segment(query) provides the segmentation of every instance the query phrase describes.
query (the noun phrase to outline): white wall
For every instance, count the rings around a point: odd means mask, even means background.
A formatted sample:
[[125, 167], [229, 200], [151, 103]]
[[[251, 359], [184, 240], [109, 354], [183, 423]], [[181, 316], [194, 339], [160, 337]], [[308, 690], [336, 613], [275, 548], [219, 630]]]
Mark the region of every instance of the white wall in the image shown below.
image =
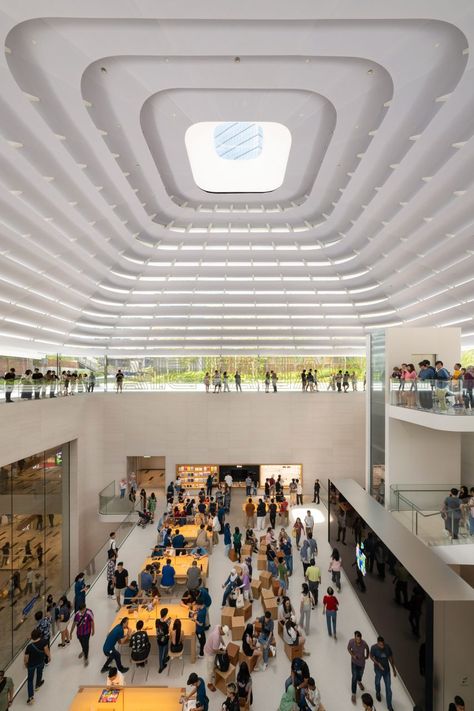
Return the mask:
[[449, 432], [427, 428], [392, 418], [387, 418], [387, 426], [389, 434], [387, 438], [386, 461], [386, 478], [387, 496], [389, 486], [412, 483], [459, 486], [461, 474], [461, 434], [457, 432]]
[[474, 486], [474, 432], [472, 433], [463, 433], [461, 436], [461, 482], [469, 487]]
[[106, 534], [97, 514], [99, 490], [113, 480], [118, 481], [126, 473], [126, 456], [149, 455], [166, 456], [166, 481], [174, 478], [176, 464], [197, 463], [302, 463], [305, 490], [310, 493], [316, 475], [323, 480], [330, 476], [354, 478], [363, 485], [365, 468], [365, 393], [270, 393], [268, 398], [262, 393], [223, 394], [189, 393], [132, 393], [119, 395], [95, 393], [89, 396], [15, 404], [13, 408], [0, 407], [0, 464], [6, 464], [64, 442], [75, 441], [72, 450], [71, 523], [72, 572], [82, 566], [97, 549]]

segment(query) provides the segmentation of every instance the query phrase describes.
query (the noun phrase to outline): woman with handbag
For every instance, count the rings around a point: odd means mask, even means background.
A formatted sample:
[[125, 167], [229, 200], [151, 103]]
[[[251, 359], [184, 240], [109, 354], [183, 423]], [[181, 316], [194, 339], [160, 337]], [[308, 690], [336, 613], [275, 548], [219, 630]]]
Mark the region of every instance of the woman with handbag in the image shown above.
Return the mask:
[[338, 592], [341, 592], [341, 577], [342, 559], [339, 552], [337, 548], [334, 548], [331, 557], [328, 572], [330, 572], [332, 576], [332, 581], [336, 586]]

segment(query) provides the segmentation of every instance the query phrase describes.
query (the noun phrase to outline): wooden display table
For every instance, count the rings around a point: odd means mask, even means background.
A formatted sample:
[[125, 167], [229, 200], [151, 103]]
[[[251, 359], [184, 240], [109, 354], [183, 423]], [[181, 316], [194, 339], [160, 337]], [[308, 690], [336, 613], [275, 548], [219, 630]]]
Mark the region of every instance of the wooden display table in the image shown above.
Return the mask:
[[167, 528], [171, 528], [172, 532], [173, 537], [177, 528], [184, 537], [187, 542], [195, 542], [198, 534], [200, 530], [200, 526], [193, 524], [188, 524], [178, 525], [174, 523], [167, 523], [169, 524], [164, 524]]
[[124, 687], [119, 690], [117, 701], [110, 703], [99, 703], [99, 698], [106, 687], [100, 686], [81, 686], [72, 703], [69, 707], [69, 711], [104, 711], [108, 709], [112, 711], [154, 711], [158, 708], [162, 711], [181, 711], [182, 707], [180, 699], [185, 690], [181, 688], [160, 686]]
[[140, 605], [138, 610], [128, 611], [127, 607], [123, 607], [117, 613], [111, 628], [118, 624], [124, 617], [128, 617], [129, 621], [129, 636], [136, 631], [136, 624], [138, 620], [143, 620], [144, 624], [144, 629], [148, 634], [152, 642], [152, 650], [156, 651], [157, 647], [153, 642], [153, 638], [156, 637], [156, 630], [155, 623], [160, 614], [160, 610], [166, 607], [168, 610], [168, 616], [173, 619], [181, 619], [183, 638], [184, 643], [189, 640], [190, 646], [190, 657], [193, 664], [196, 660], [196, 637], [195, 622], [189, 618], [189, 609], [183, 605], [177, 604], [161, 605], [154, 606], [152, 610], [148, 611], [145, 606]]
[[185, 583], [186, 581], [187, 570], [191, 567], [194, 560], [197, 560], [198, 567], [201, 569], [201, 575], [203, 584], [205, 583], [208, 576], [209, 568], [209, 558], [207, 555], [197, 559], [193, 556], [188, 554], [176, 556], [165, 556], [161, 558], [146, 558], [143, 564], [141, 572], [145, 569], [146, 565], [156, 564], [159, 562], [161, 566], [161, 570], [166, 563], [168, 557], [171, 561], [171, 565], [175, 570], [176, 575], [175, 576], [176, 581], [180, 583]]

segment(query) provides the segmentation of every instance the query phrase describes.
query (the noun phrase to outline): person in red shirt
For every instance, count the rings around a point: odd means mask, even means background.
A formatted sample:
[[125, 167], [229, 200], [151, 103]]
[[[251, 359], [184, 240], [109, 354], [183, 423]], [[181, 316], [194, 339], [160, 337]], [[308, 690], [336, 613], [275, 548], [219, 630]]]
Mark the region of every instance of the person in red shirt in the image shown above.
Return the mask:
[[337, 640], [336, 630], [337, 614], [339, 602], [335, 596], [334, 591], [332, 587], [327, 587], [327, 593], [323, 599], [323, 613], [326, 617], [327, 626], [329, 637], [334, 636], [334, 639]]

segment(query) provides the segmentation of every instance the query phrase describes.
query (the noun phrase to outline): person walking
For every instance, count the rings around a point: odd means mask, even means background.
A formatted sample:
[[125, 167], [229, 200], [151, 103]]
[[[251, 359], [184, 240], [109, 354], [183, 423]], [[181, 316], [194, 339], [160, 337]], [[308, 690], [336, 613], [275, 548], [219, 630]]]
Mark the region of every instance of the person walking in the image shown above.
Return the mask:
[[89, 647], [90, 637], [94, 636], [95, 628], [93, 612], [89, 609], [88, 609], [84, 600], [80, 605], [78, 610], [74, 616], [70, 634], [72, 635], [75, 629], [77, 630], [76, 634], [82, 650], [79, 656], [80, 660], [82, 658], [84, 662], [84, 666], [88, 666], [89, 662]]
[[5, 384], [5, 399], [6, 403], [10, 403], [15, 402], [11, 398], [15, 383], [16, 373], [15, 368], [11, 368], [4, 376]]
[[303, 505], [303, 491], [302, 484], [300, 480], [298, 480], [296, 484], [296, 505]]
[[234, 531], [233, 538], [233, 547], [239, 563], [241, 562], [241, 555], [242, 535], [239, 528], [240, 527], [236, 527]]
[[63, 595], [58, 602], [59, 609], [58, 620], [58, 626], [61, 636], [61, 643], [58, 644], [58, 647], [63, 648], [70, 643], [69, 624], [72, 606], [69, 600]]
[[310, 511], [311, 510], [308, 510], [304, 519], [306, 537], [307, 535], [307, 538], [309, 534], [313, 535], [314, 525], [314, 519]]
[[116, 648], [117, 643], [124, 644], [128, 639], [129, 630], [128, 625], [128, 617], [123, 617], [120, 622], [111, 629], [107, 636], [103, 646], [103, 652], [106, 657], [106, 661], [101, 670], [102, 675], [109, 670], [111, 660], [113, 660], [121, 673], [126, 673], [129, 668], [122, 665], [120, 652]]
[[312, 610], [318, 605], [318, 596], [319, 586], [321, 582], [321, 572], [319, 567], [315, 564], [315, 560], [311, 559], [310, 563], [306, 570], [305, 575], [307, 581], [312, 600]]
[[235, 385], [236, 391], [238, 391], [242, 392], [241, 381], [241, 375], [237, 370], [234, 376], [235, 381]]
[[87, 592], [89, 588], [85, 582], [85, 576], [83, 571], [76, 576], [74, 586], [74, 611], [77, 612], [85, 602]]
[[334, 640], [337, 640], [336, 628], [337, 624], [337, 614], [339, 603], [337, 599], [334, 595], [334, 591], [332, 587], [327, 587], [327, 594], [323, 598], [323, 613], [326, 617], [327, 627], [329, 637], [334, 636]]
[[302, 589], [300, 603], [300, 615], [299, 624], [304, 630], [307, 637], [310, 631], [310, 621], [312, 606], [313, 606], [311, 594], [307, 583], [302, 583]]
[[227, 371], [224, 371], [223, 374], [222, 378], [223, 384], [223, 392], [230, 392], [229, 381], [229, 377]]
[[292, 531], [292, 535], [295, 537], [297, 550], [300, 550], [300, 542], [303, 529], [303, 525], [300, 518], [298, 517], [295, 522]]
[[257, 531], [261, 531], [264, 530], [266, 514], [266, 506], [263, 500], [260, 498], [257, 505]]
[[[41, 638], [41, 632], [35, 627], [31, 633], [30, 641], [25, 649], [24, 656], [24, 664], [27, 670], [27, 704], [31, 706], [34, 702], [34, 692], [40, 688], [45, 683], [42, 677], [46, 659], [50, 663], [51, 657], [50, 650], [46, 640]], [[34, 683], [36, 675], [36, 685]]]
[[335, 585], [337, 589], [337, 592], [341, 593], [341, 577], [342, 559], [337, 548], [334, 548], [330, 560], [328, 572], [330, 572], [332, 577], [332, 581]]
[[276, 524], [277, 506], [273, 498], [270, 501], [268, 508], [270, 525], [272, 529], [275, 529]]
[[229, 629], [227, 625], [216, 625], [208, 637], [204, 647], [204, 653], [206, 660], [208, 682], [207, 686], [212, 692], [216, 691], [215, 680], [215, 660], [216, 654], [224, 649], [224, 636], [229, 633]]
[[108, 561], [106, 567], [107, 590], [107, 594], [109, 598], [113, 598], [114, 594], [114, 576], [116, 565], [116, 559], [114, 550], [109, 550], [108, 555]]
[[458, 539], [459, 526], [461, 518], [461, 500], [458, 495], [459, 493], [458, 488], [452, 487], [449, 495], [445, 498], [441, 516], [445, 519], [445, 528], [455, 541]]
[[206, 623], [207, 609], [202, 599], [198, 598], [196, 602], [196, 608], [192, 615], [192, 619], [194, 620], [196, 627], [196, 635], [199, 645], [199, 657], [204, 658], [204, 650], [206, 643], [206, 636], [205, 632], [206, 628]]
[[278, 377], [276, 372], [272, 371], [271, 372], [271, 379], [273, 391], [275, 394], [277, 391], [277, 387]]
[[367, 644], [363, 639], [361, 631], [355, 630], [353, 638], [348, 641], [347, 649], [351, 657], [351, 699], [352, 703], [356, 703], [356, 691], [358, 686], [362, 692], [365, 688], [362, 682], [366, 662], [369, 657], [369, 648]]
[[206, 494], [209, 498], [210, 497], [212, 496], [212, 491], [214, 483], [213, 476], [213, 475], [209, 473], [206, 480]]
[[115, 569], [113, 577], [113, 581], [115, 596], [117, 603], [117, 611], [119, 611], [122, 605], [121, 599], [121, 595], [124, 590], [128, 587], [128, 570], [124, 568], [122, 560], [120, 561]]
[[158, 653], [159, 666], [158, 673], [162, 673], [167, 666], [167, 663], [169, 659], [168, 652], [170, 634], [169, 631], [169, 627], [171, 619], [168, 615], [168, 608], [165, 607], [160, 610], [160, 615], [155, 624], [157, 637]]
[[394, 679], [397, 675], [393, 654], [390, 646], [386, 644], [383, 636], [377, 636], [377, 643], [370, 648], [370, 657], [374, 664], [376, 697], [377, 701], [381, 701], [381, 679], [383, 679], [385, 686], [386, 703], [389, 711], [393, 711], [392, 702], [391, 677], [390, 667], [392, 668]]
[[318, 478], [317, 477], [314, 484], [313, 503], [320, 504], [320, 482]]

